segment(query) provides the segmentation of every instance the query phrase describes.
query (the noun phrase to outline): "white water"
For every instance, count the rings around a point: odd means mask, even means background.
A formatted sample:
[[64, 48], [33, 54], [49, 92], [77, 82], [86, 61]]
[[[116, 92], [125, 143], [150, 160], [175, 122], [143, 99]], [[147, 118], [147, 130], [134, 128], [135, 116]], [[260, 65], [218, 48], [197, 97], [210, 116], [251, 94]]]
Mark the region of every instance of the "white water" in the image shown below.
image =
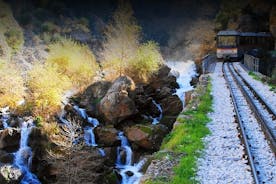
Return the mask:
[[185, 92], [192, 90], [193, 88], [190, 84], [192, 77], [197, 75], [196, 70], [196, 66], [194, 62], [194, 61], [189, 60], [185, 62], [183, 61], [167, 61], [166, 64], [172, 69], [171, 74], [177, 77], [177, 82], [181, 88], [177, 89], [176, 93], [179, 97], [184, 105], [185, 99]]
[[28, 145], [28, 141], [29, 135], [31, 131], [33, 126], [34, 126], [32, 120], [30, 120], [26, 122], [24, 121], [21, 125], [21, 133], [20, 146], [19, 150], [15, 153], [14, 164], [17, 167], [21, 170], [24, 176], [22, 180], [21, 179], [21, 184], [40, 184], [40, 182], [36, 176], [32, 173], [31, 174], [30, 168], [32, 164], [32, 151], [30, 147]]
[[[76, 105], [73, 106], [73, 107], [78, 114], [85, 120], [89, 123], [93, 125], [92, 127], [90, 126], [86, 126], [84, 129], [84, 139], [85, 143], [89, 146], [96, 147], [98, 146], [95, 139], [94, 128], [97, 128], [95, 127], [99, 126], [99, 121], [95, 118], [89, 117], [87, 114], [85, 109], [81, 108]], [[98, 148], [100, 155], [104, 157], [106, 155], [103, 149], [102, 148]]]
[[162, 118], [162, 112], [163, 112], [160, 104], [159, 104], [154, 100], [152, 100], [153, 104], [157, 107], [160, 113], [159, 117], [151, 118], [153, 119], [152, 124], [155, 125], [159, 123]]
[[9, 114], [8, 110], [9, 112], [9, 107], [5, 107], [4, 109], [3, 107], [0, 111], [2, 116], [1, 119], [3, 126], [4, 129], [9, 128], [9, 127], [8, 121], [10, 117]]
[[[139, 163], [135, 164], [132, 165], [132, 151], [127, 139], [123, 134], [123, 132], [119, 132], [118, 137], [121, 142], [121, 146], [117, 148], [117, 153], [116, 168], [117, 168], [121, 171], [119, 172], [122, 178], [121, 184], [139, 184], [140, 179], [142, 175], [142, 173], [138, 171], [140, 171], [145, 162], [145, 160], [141, 160]], [[125, 161], [124, 164], [121, 156], [121, 152], [124, 151], [125, 153]], [[132, 173], [132, 176], [129, 176], [128, 173]]]

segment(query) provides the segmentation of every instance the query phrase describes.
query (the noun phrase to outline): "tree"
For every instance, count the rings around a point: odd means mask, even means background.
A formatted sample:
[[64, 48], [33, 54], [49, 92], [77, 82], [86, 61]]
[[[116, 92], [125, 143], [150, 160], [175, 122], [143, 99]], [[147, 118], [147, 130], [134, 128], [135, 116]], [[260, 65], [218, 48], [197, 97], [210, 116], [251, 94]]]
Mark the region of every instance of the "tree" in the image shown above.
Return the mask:
[[105, 33], [104, 31], [105, 36], [105, 40], [103, 46], [103, 61], [104, 61], [103, 65], [106, 71], [107, 75], [111, 76], [116, 75], [114, 76], [125, 74], [125, 71], [129, 63], [136, 55], [137, 50], [139, 46], [140, 34], [141, 29], [137, 24], [135, 19], [133, 16], [133, 12], [131, 8], [130, 4], [123, 1], [120, 1], [118, 8], [115, 12], [112, 20], [107, 27]]

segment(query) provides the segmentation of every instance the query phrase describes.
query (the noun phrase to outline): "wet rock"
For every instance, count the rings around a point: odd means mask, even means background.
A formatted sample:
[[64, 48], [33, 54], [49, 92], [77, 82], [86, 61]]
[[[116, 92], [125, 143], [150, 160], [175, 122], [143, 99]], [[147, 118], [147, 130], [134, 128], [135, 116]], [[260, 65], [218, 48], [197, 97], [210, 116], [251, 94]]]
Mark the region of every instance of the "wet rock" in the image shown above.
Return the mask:
[[173, 122], [174, 123], [177, 117], [182, 110], [183, 109], [183, 105], [181, 101], [177, 95], [172, 95], [174, 96], [170, 96], [161, 100], [160, 103], [162, 107], [163, 113], [163, 117], [160, 122], [160, 123], [166, 125], [170, 130], [173, 126]]
[[112, 146], [119, 145], [119, 140], [117, 140], [117, 136], [118, 132], [115, 128], [103, 127], [99, 127], [95, 128], [95, 134], [97, 142], [100, 145], [104, 145], [102, 146], [106, 147]]
[[160, 125], [136, 125], [129, 127], [125, 129], [126, 135], [129, 140], [130, 141], [142, 148], [149, 150], [158, 150], [160, 145], [161, 145], [162, 140], [168, 131], [168, 130], [164, 125], [158, 124]]
[[14, 128], [7, 128], [9, 129], [1, 130], [0, 131], [0, 149], [6, 150], [6, 151], [10, 152], [14, 152], [18, 150], [20, 141], [20, 137], [21, 137], [20, 133], [20, 129]]
[[126, 76], [123, 76], [116, 79], [108, 91], [104, 98], [100, 101], [99, 106], [99, 111], [100, 113], [107, 122], [107, 123], [111, 124], [115, 124], [119, 122], [120, 122], [128, 117], [137, 113], [137, 110], [134, 102], [130, 97], [130, 93], [132, 93], [135, 88], [135, 85], [132, 79]]
[[135, 101], [135, 103], [138, 109], [140, 114], [155, 117], [159, 116], [160, 113], [158, 109], [154, 103], [153, 104], [153, 99], [154, 98], [143, 95], [137, 95]]
[[15, 167], [11, 165], [3, 165], [1, 166], [0, 167], [0, 183], [3, 184], [19, 184], [23, 176], [23, 174], [20, 170], [20, 169]]
[[150, 84], [149, 84], [152, 88], [156, 90], [166, 86], [167, 87], [172, 89], [177, 88], [179, 88], [179, 86], [176, 81], [176, 77], [170, 74], [170, 70], [172, 70], [167, 66], [162, 66], [157, 73], [158, 74], [153, 75], [150, 80]]
[[171, 88], [164, 86], [166, 87], [162, 87], [158, 92], [156, 96], [157, 96], [157, 99], [160, 99], [165, 98], [173, 94], [173, 90]]
[[14, 158], [13, 154], [11, 153], [9, 153], [3, 150], [0, 150], [0, 163], [12, 163]]
[[199, 78], [195, 76], [193, 76], [191, 81], [190, 82], [191, 86], [196, 86], [199, 81]]

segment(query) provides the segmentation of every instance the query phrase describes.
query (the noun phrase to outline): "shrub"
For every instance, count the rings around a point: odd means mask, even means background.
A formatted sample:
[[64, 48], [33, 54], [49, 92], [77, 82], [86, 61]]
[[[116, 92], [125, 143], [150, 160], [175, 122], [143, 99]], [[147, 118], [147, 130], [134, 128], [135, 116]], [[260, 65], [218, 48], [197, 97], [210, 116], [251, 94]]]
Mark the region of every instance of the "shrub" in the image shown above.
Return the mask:
[[6, 38], [6, 41], [11, 48], [15, 51], [17, 51], [21, 48], [23, 41], [23, 34], [21, 30], [13, 29], [8, 30], [5, 34], [4, 34]]
[[18, 102], [24, 98], [25, 92], [24, 81], [19, 70], [14, 67], [16, 66], [6, 64], [2, 61], [0, 61], [0, 88], [0, 107], [8, 106], [12, 108], [16, 107]]
[[33, 66], [32, 70], [29, 71], [27, 84], [30, 90], [30, 96], [29, 100], [32, 107], [33, 113], [36, 116], [48, 117], [50, 115], [58, 111], [60, 107], [62, 96], [65, 90], [69, 89], [71, 86], [69, 79], [65, 76], [59, 73], [56, 66], [51, 65], [47, 65], [37, 64]]
[[271, 83], [272, 85], [276, 85], [276, 68], [275, 66], [272, 72], [271, 79]]
[[163, 59], [160, 53], [158, 45], [154, 42], [150, 41], [149, 42], [142, 44], [139, 48], [135, 57], [132, 61], [129, 66], [129, 71], [126, 73], [130, 76], [135, 80], [141, 81], [145, 82], [152, 74], [158, 70], [160, 66], [163, 62]]
[[71, 81], [74, 86], [81, 88], [85, 87], [92, 82], [92, 80], [95, 75], [98, 68], [95, 58], [93, 54], [87, 46], [77, 43], [70, 39], [63, 39], [59, 42], [54, 43], [49, 46], [49, 56], [46, 62], [51, 65], [56, 66], [59, 73], [66, 75]]

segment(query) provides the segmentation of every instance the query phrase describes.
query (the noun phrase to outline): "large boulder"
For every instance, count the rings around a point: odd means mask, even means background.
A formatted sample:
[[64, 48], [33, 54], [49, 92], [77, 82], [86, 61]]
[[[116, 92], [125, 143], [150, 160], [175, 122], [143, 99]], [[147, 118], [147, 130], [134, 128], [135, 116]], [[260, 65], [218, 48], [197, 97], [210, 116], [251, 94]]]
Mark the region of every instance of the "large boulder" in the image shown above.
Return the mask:
[[163, 112], [163, 116], [160, 122], [160, 123], [165, 125], [170, 129], [172, 128], [175, 121], [177, 117], [182, 110], [183, 109], [183, 105], [181, 101], [177, 95], [174, 95], [170, 96], [161, 100], [160, 102]]
[[168, 132], [168, 131], [167, 127], [161, 124], [155, 125], [143, 125], [139, 124], [129, 127], [128, 126], [125, 130], [126, 135], [129, 140], [130, 141], [140, 147], [144, 149], [154, 151], [158, 150], [164, 137]]
[[119, 140], [117, 138], [118, 131], [114, 128], [110, 127], [96, 127], [95, 129], [95, 133], [96, 139], [98, 144], [104, 146], [104, 147], [113, 146], [119, 145]]
[[94, 83], [87, 88], [83, 93], [80, 98], [80, 106], [85, 107], [88, 114], [92, 116], [97, 116], [96, 106], [100, 101], [106, 94], [111, 85], [111, 83], [106, 81], [101, 81]]
[[0, 182], [2, 184], [19, 184], [23, 176], [23, 174], [20, 170], [20, 169], [13, 166], [9, 164], [5, 165], [1, 165], [3, 166], [0, 165]]
[[0, 149], [6, 150], [6, 151], [10, 152], [14, 152], [18, 150], [21, 136], [20, 133], [20, 129], [14, 128], [7, 128], [9, 129], [1, 130], [0, 131]]
[[179, 86], [177, 82], [176, 81], [176, 77], [170, 74], [171, 69], [168, 66], [164, 65], [163, 65], [156, 74], [153, 75], [150, 80], [150, 84], [149, 84], [153, 89], [158, 90], [159, 88], [159, 90], [163, 87], [167, 87], [172, 89], [179, 88]]
[[115, 80], [110, 88], [107, 92], [103, 99], [100, 102], [98, 108], [101, 115], [107, 123], [114, 124], [120, 122], [128, 117], [137, 113], [137, 110], [134, 102], [131, 97], [133, 94], [134, 89], [135, 91], [135, 85], [132, 79], [126, 76], [121, 76]]

